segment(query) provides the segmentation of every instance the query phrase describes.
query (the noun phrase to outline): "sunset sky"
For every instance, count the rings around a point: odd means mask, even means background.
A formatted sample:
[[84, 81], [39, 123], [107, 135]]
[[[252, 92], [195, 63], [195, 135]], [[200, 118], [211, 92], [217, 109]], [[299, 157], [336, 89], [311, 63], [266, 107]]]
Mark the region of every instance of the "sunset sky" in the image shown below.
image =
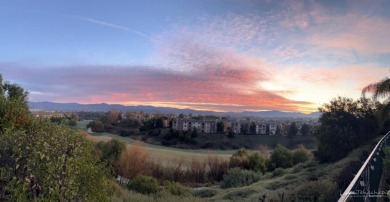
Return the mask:
[[29, 101], [38, 101], [93, 103], [105, 103], [131, 105], [147, 105], [222, 111], [250, 111], [273, 110], [309, 112], [316, 111], [318, 107], [337, 96], [360, 97], [362, 88], [370, 83], [379, 81], [389, 75], [390, 61], [390, 0], [365, 0], [304, 1], [238, 0], [168, 0], [112, 1], [78, 0], [56, 1], [46, 0], [0, 1], [0, 71], [4, 79], [19, 84], [30, 92]]

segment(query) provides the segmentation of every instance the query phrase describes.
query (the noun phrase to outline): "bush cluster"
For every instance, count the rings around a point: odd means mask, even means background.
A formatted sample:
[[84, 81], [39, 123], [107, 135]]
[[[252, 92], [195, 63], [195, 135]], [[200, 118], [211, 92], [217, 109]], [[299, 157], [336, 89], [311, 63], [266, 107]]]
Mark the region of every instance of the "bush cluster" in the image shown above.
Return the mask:
[[240, 169], [241, 168], [233, 168], [228, 171], [228, 172], [224, 177], [221, 186], [223, 188], [225, 188], [240, 187], [249, 185], [256, 182], [260, 180], [261, 175], [258, 173], [253, 171]]
[[158, 192], [160, 190], [158, 181], [154, 178], [149, 176], [139, 175], [138, 175], [133, 179], [131, 180], [127, 186], [128, 189], [144, 194], [154, 194]]

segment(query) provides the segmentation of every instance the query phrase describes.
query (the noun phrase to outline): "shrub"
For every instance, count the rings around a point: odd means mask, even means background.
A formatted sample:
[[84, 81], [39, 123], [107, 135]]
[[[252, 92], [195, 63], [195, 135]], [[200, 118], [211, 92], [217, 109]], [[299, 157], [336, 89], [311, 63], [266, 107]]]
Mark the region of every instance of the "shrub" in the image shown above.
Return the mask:
[[285, 173], [285, 169], [282, 168], [278, 168], [276, 169], [272, 172], [272, 176], [275, 177], [284, 175], [286, 172]]
[[250, 167], [249, 154], [247, 150], [243, 148], [242, 148], [236, 152], [231, 156], [229, 164], [230, 168], [233, 168], [238, 167], [244, 169], [249, 169]]
[[119, 159], [126, 147], [125, 143], [120, 141], [116, 139], [111, 139], [110, 141], [106, 142], [98, 142], [96, 145], [96, 149], [97, 149], [100, 156], [99, 156], [101, 161], [104, 161], [112, 165], [113, 163]]
[[193, 128], [192, 132], [191, 133], [191, 138], [195, 138], [198, 137], [198, 133], [196, 128]]
[[258, 172], [262, 172], [264, 175], [266, 170], [265, 160], [263, 156], [262, 156], [258, 153], [254, 153], [250, 156], [249, 157], [249, 166], [251, 170]]
[[202, 198], [209, 198], [214, 196], [218, 194], [219, 193], [215, 190], [207, 189], [200, 189], [202, 190], [198, 190], [194, 192], [194, 196]]
[[159, 180], [160, 182], [163, 181], [164, 175], [163, 167], [160, 161], [148, 161], [146, 170], [148, 171], [144, 173], [146, 174], [145, 175], [151, 176]]
[[232, 168], [234, 169], [230, 169], [226, 175], [224, 175], [223, 180], [221, 186], [223, 188], [240, 187], [249, 185], [260, 180], [260, 174], [253, 171], [238, 169], [240, 168]]
[[193, 157], [189, 171], [190, 176], [193, 181], [199, 183], [201, 183], [205, 181], [206, 167], [206, 161], [204, 161], [202, 162], [194, 158]]
[[121, 137], [128, 137], [130, 135], [128, 130], [121, 130], [119, 134]]
[[297, 150], [295, 150], [292, 154], [292, 160], [294, 165], [308, 161], [310, 157], [310, 154], [308, 150], [302, 145], [300, 145]]
[[175, 167], [174, 166], [173, 178], [174, 176], [174, 181], [178, 181], [182, 178], [183, 174], [183, 170], [182, 165], [183, 167], [183, 161], [185, 160], [181, 159], [177, 162], [177, 163]]
[[213, 148], [214, 147], [214, 143], [210, 140], [208, 140], [200, 147], [204, 149]]
[[155, 178], [148, 176], [141, 175], [137, 175], [133, 180], [131, 180], [127, 186], [128, 189], [144, 194], [154, 194], [158, 192], [159, 190], [159, 186], [158, 182]]
[[[295, 201], [336, 201], [339, 196], [337, 195], [339, 194], [334, 194], [334, 190], [335, 188], [334, 184], [326, 181], [314, 181], [316, 182], [312, 182], [304, 183], [295, 190], [294, 189]], [[290, 196], [290, 199], [293, 200], [294, 198]]]
[[117, 162], [116, 170], [117, 174], [124, 176], [131, 179], [137, 175], [139, 174], [143, 174], [145, 171], [147, 167], [148, 163], [147, 158], [148, 160], [148, 154], [147, 152], [141, 145], [137, 144], [133, 144], [128, 150], [123, 153]]
[[161, 144], [165, 146], [167, 146], [176, 145], [177, 143], [177, 141], [175, 140], [162, 140]]
[[252, 189], [240, 189], [242, 190], [237, 190], [227, 193], [223, 198], [223, 199], [231, 201], [243, 201], [244, 198], [249, 198], [247, 197], [254, 194], [258, 191], [256, 191]]
[[186, 196], [191, 195], [191, 194], [188, 189], [187, 189], [181, 185], [181, 184], [177, 182], [165, 181], [164, 184], [165, 191], [166, 190], [173, 195], [182, 196]]
[[104, 132], [104, 128], [105, 129], [104, 125], [101, 121], [97, 120], [95, 120], [91, 122], [87, 125], [87, 128], [92, 128], [90, 129], [94, 132]]
[[268, 170], [272, 171], [279, 167], [282, 168], [288, 168], [293, 166], [292, 155], [289, 150], [281, 145], [277, 145], [271, 154], [270, 158], [268, 162]]
[[209, 156], [207, 160], [209, 168], [209, 176], [210, 180], [216, 181], [220, 181], [222, 180], [224, 175], [228, 172], [229, 164], [229, 162], [220, 158], [220, 157], [215, 156], [213, 157]]
[[1, 200], [18, 201], [106, 201], [108, 194], [107, 186], [108, 182], [106, 175], [94, 153], [94, 146], [91, 142], [87, 140], [85, 134], [46, 121], [33, 118], [29, 112], [27, 98], [28, 92], [16, 84], [12, 84], [7, 82], [3, 82], [2, 75], [0, 74], [0, 190]]

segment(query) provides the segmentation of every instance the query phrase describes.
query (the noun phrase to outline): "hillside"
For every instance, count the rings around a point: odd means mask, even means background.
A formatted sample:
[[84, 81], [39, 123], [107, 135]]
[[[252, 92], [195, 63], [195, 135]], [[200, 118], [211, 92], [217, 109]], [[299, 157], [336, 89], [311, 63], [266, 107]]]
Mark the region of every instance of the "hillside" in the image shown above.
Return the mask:
[[231, 116], [243, 116], [264, 117], [268, 117], [305, 118], [317, 118], [320, 116], [320, 112], [315, 112], [308, 114], [297, 112], [285, 112], [276, 110], [266, 111], [261, 111], [227, 112], [222, 112], [206, 111], [190, 109], [182, 109], [166, 107], [159, 107], [139, 105], [140, 106], [128, 106], [117, 104], [108, 104], [104, 103], [98, 104], [90, 104], [68, 103], [42, 102], [28, 102], [30, 110], [55, 111], [107, 111], [115, 109], [121, 111], [143, 111], [146, 113], [158, 113], [167, 114], [171, 113], [176, 114], [183, 114], [204, 115]]

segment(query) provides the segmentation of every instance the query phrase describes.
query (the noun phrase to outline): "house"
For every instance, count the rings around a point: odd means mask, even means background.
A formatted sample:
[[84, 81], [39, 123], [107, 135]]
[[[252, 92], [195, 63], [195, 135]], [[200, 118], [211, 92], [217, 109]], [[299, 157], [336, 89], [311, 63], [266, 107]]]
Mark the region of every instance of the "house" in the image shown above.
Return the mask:
[[277, 124], [274, 122], [275, 123], [271, 123], [267, 126], [269, 126], [269, 135], [275, 135], [276, 133], [277, 128]]
[[216, 129], [217, 121], [215, 120], [200, 120], [190, 119], [186, 119], [174, 118], [172, 122], [172, 128], [176, 130], [185, 131], [191, 131], [195, 128], [198, 132], [202, 133], [206, 133], [208, 134], [212, 133], [216, 133], [217, 130]]
[[259, 124], [256, 124], [256, 134], [265, 135], [267, 134], [267, 124], [263, 123]]

